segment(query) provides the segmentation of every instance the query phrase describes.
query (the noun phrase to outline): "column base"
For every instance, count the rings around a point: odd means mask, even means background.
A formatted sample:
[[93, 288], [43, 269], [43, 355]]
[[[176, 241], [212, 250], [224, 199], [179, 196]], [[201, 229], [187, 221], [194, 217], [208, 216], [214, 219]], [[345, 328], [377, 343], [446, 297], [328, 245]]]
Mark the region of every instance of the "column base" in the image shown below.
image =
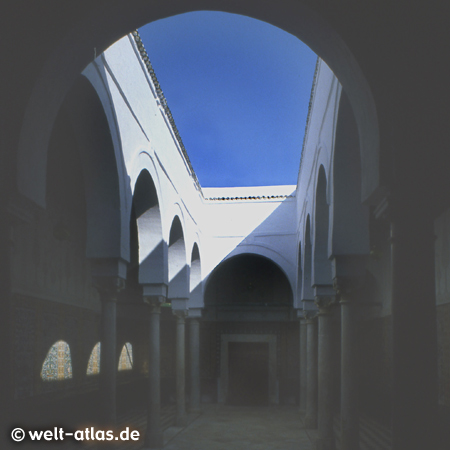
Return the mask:
[[313, 416], [306, 414], [304, 421], [306, 430], [307, 429], [317, 429], [317, 417]]
[[164, 446], [164, 436], [162, 431], [152, 431], [154, 432], [147, 433], [145, 439], [144, 448], [158, 449], [162, 449]]
[[317, 438], [315, 442], [315, 450], [334, 450], [336, 449], [335, 445], [335, 441], [334, 438]]
[[176, 426], [179, 427], [186, 427], [187, 425], [187, 417], [188, 416], [184, 415], [176, 418]]

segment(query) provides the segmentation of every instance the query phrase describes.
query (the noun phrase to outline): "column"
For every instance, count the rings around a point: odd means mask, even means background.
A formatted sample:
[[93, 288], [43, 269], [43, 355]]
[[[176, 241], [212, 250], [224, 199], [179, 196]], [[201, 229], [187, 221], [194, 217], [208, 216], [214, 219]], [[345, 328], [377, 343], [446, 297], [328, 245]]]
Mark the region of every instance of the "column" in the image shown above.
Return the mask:
[[333, 325], [332, 308], [335, 304], [335, 295], [317, 295], [315, 302], [319, 309], [318, 316], [318, 436], [316, 442], [316, 450], [335, 450], [335, 445], [333, 423], [334, 405], [333, 378]]
[[299, 319], [300, 327], [299, 333], [300, 341], [300, 362], [299, 373], [300, 377], [299, 388], [299, 408], [301, 412], [306, 413], [307, 380], [307, 327], [305, 319], [303, 315], [303, 311], [299, 310], [302, 315]]
[[189, 411], [195, 413], [200, 413], [200, 332], [200, 326], [199, 319], [201, 315], [201, 309], [189, 309], [190, 337], [190, 400]]
[[150, 308], [149, 333], [149, 377], [147, 409], [147, 431], [145, 439], [145, 445], [150, 448], [163, 448], [164, 442], [163, 431], [161, 425], [161, 397], [160, 360], [160, 322], [161, 304], [165, 302], [165, 296], [144, 296], [144, 302], [148, 304]]
[[117, 363], [116, 346], [117, 334], [116, 330], [117, 300], [118, 293], [124, 286], [124, 280], [118, 277], [105, 277], [103, 280], [96, 279], [96, 287], [100, 295], [102, 307], [101, 330], [100, 392], [101, 404], [101, 419], [104, 424], [111, 426], [116, 425], [116, 376], [118, 368]]
[[173, 311], [177, 318], [176, 343], [176, 399], [177, 403], [176, 422], [176, 426], [181, 427], [185, 427], [187, 424], [186, 407], [185, 384], [185, 318], [187, 314], [186, 310], [175, 310]]
[[438, 398], [436, 301], [435, 293], [434, 250], [435, 241], [432, 217], [426, 211], [417, 209], [409, 212], [404, 208], [397, 208], [391, 223], [392, 304], [393, 346], [393, 414], [392, 418], [393, 450], [416, 449], [428, 449], [433, 450], [437, 448], [437, 433], [436, 429]]
[[350, 284], [344, 278], [335, 278], [335, 285], [339, 298], [339, 302], [341, 310], [341, 398], [340, 421], [340, 436], [341, 450], [359, 450], [359, 422], [358, 399], [357, 357], [355, 346], [357, 341], [355, 313], [355, 297]]
[[315, 316], [316, 313], [311, 311], [305, 312], [305, 323], [307, 330], [307, 369], [306, 378], [307, 382], [306, 403], [305, 428], [309, 429], [313, 429], [317, 428], [317, 400], [318, 387], [317, 380], [317, 362], [317, 351], [318, 347], [317, 342], [317, 319]]

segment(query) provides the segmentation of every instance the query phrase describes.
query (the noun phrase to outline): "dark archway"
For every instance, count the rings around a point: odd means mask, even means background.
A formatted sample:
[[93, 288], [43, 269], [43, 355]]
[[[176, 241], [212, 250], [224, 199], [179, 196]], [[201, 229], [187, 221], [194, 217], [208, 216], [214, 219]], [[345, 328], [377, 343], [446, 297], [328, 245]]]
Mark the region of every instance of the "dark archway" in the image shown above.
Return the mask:
[[302, 263], [302, 284], [301, 299], [303, 303], [303, 309], [305, 310], [316, 309], [313, 303], [314, 299], [314, 291], [312, 287], [312, 254], [311, 231], [310, 215], [307, 216], [304, 238], [304, 251]]
[[293, 296], [289, 281], [283, 271], [272, 261], [265, 257], [254, 254], [241, 254], [226, 260], [218, 265], [209, 278], [205, 290], [205, 306], [252, 306], [256, 307], [285, 306], [292, 306]]
[[328, 258], [329, 224], [329, 206], [327, 200], [327, 182], [324, 167], [320, 166], [318, 174], [316, 189], [315, 208], [314, 231], [313, 252], [312, 283], [313, 286], [332, 285], [331, 272], [331, 264]]

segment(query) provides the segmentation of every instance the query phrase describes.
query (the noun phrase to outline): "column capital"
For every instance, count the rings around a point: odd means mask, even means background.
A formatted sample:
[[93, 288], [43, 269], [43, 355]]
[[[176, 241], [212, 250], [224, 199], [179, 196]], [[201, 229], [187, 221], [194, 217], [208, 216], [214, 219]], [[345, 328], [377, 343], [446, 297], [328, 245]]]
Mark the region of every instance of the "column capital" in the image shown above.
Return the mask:
[[319, 310], [319, 315], [327, 314], [331, 313], [331, 309], [336, 303], [336, 294], [334, 289], [332, 285], [315, 285], [314, 288], [315, 297], [314, 302], [316, 306]]
[[150, 307], [151, 313], [160, 313], [160, 309], [162, 304], [166, 302], [166, 297], [162, 296], [154, 295], [144, 295], [143, 298], [144, 303], [148, 305]]
[[106, 277], [100, 276], [102, 277], [93, 277], [93, 284], [99, 293], [102, 301], [108, 301], [117, 302], [117, 293], [125, 288], [125, 281], [123, 278], [116, 276]]
[[332, 310], [332, 309], [337, 303], [336, 299], [336, 295], [318, 295], [315, 299], [315, 303], [319, 310], [318, 315], [331, 314]]
[[305, 321], [305, 323], [312, 323], [317, 316], [318, 312], [317, 310], [303, 310], [303, 314]]
[[363, 280], [359, 278], [350, 277], [342, 276], [338, 276], [333, 279], [333, 286], [336, 291], [337, 296], [341, 296], [347, 294], [351, 294], [357, 291], [363, 287]]

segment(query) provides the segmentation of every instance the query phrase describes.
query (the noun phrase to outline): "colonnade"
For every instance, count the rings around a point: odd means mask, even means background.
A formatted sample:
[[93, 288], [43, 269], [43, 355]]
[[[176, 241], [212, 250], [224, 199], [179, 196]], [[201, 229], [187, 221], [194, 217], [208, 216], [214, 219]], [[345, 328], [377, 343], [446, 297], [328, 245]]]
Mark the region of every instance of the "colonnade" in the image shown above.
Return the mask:
[[300, 365], [306, 361], [306, 370], [300, 369], [300, 410], [305, 413], [304, 419], [305, 427], [311, 429], [317, 429], [316, 450], [336, 450], [333, 424], [333, 418], [336, 410], [335, 405], [336, 393], [335, 388], [339, 367], [335, 366], [335, 361], [333, 345], [339, 338], [335, 324], [340, 316], [341, 325], [340, 348], [340, 441], [342, 450], [359, 450], [358, 407], [355, 344], [355, 301], [353, 297], [353, 291], [345, 284], [343, 278], [335, 278], [334, 286], [327, 286], [325, 290], [321, 286], [321, 292], [316, 291], [315, 300], [316, 310], [305, 310], [302, 318], [299, 311], [300, 327]]
[[[434, 244], [433, 223], [431, 219], [412, 214], [409, 218], [391, 217], [391, 282], [393, 357], [392, 430], [393, 450], [436, 448], [437, 436], [436, 430], [438, 401], [437, 388], [437, 364], [436, 307], [434, 269]], [[316, 450], [335, 450], [333, 428], [334, 398], [339, 396], [333, 391], [335, 380], [340, 371], [340, 450], [359, 450], [358, 371], [358, 359], [356, 354], [357, 332], [357, 311], [364, 303], [362, 286], [364, 282], [365, 266], [362, 256], [346, 256], [332, 260], [334, 292], [325, 296], [316, 290], [315, 295], [316, 310], [306, 309], [298, 312], [300, 323], [300, 365], [306, 364], [306, 370], [300, 369], [300, 409], [305, 412], [305, 428], [317, 429]], [[334, 366], [332, 346], [339, 338], [331, 325], [333, 315], [340, 320], [340, 367]], [[386, 207], [376, 213], [380, 215], [386, 212]]]
[[[167, 289], [165, 285], [160, 286], [144, 286], [143, 303], [149, 306], [148, 330], [149, 368], [147, 410], [147, 433], [145, 437], [145, 446], [151, 448], [162, 448], [164, 444], [163, 430], [161, 423], [161, 386], [160, 363], [161, 359], [160, 326], [161, 305], [170, 300], [172, 304], [172, 311], [176, 317], [176, 425], [183, 427], [187, 425], [186, 397], [185, 389], [186, 381], [186, 362], [185, 321], [189, 318], [190, 332], [189, 351], [190, 357], [190, 392], [189, 411], [199, 413], [200, 409], [199, 330], [200, 308], [187, 309], [188, 299], [168, 299], [165, 293]], [[102, 277], [95, 282], [102, 302], [101, 333], [102, 350], [100, 378], [101, 412], [101, 421], [108, 426], [113, 426], [117, 423], [116, 400], [116, 373], [117, 363], [116, 346], [117, 334], [116, 309], [118, 292], [125, 286], [125, 280], [117, 276], [112, 277]]]

